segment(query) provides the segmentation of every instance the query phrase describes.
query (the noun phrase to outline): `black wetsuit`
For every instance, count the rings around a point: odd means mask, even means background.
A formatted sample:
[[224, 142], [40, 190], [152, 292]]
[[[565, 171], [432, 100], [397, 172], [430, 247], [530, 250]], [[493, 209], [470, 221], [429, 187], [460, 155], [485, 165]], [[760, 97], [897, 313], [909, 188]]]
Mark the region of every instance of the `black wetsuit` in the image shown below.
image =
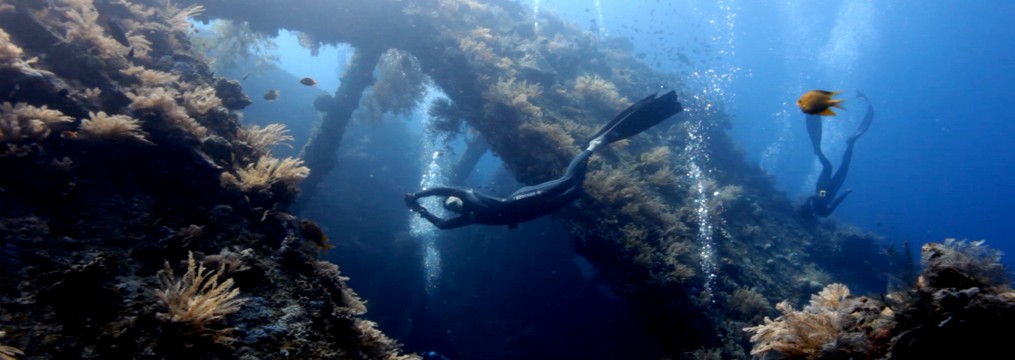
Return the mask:
[[[572, 160], [565, 174], [560, 178], [540, 184], [521, 188], [506, 198], [495, 197], [470, 188], [454, 187], [437, 187], [405, 195], [404, 199], [408, 207], [422, 216], [440, 229], [451, 229], [473, 224], [496, 225], [508, 225], [512, 228], [519, 223], [529, 221], [556, 211], [574, 201], [580, 195], [586, 173], [588, 160], [595, 150], [610, 143], [635, 135], [657, 124], [682, 110], [675, 93], [671, 91], [661, 96], [652, 95], [638, 102], [622, 112], [596, 134], [583, 151]], [[430, 196], [447, 197], [453, 196], [461, 199], [462, 205], [457, 218], [445, 219], [436, 216], [418, 203], [418, 199]]]
[[[822, 170], [816, 183], [815, 194], [808, 198], [806, 206], [810, 209], [807, 213], [814, 216], [827, 217], [832, 213], [853, 190], [847, 189], [841, 196], [835, 197], [843, 184], [849, 168], [854, 147], [856, 140], [867, 131], [874, 116], [874, 110], [868, 99], [868, 109], [860, 126], [847, 140], [847, 146], [838, 170], [833, 173], [831, 163], [821, 150], [822, 126], [821, 117], [816, 115], [807, 115], [806, 119], [808, 132], [814, 153], [822, 164]], [[859, 94], [861, 98], [867, 100], [866, 96]]]

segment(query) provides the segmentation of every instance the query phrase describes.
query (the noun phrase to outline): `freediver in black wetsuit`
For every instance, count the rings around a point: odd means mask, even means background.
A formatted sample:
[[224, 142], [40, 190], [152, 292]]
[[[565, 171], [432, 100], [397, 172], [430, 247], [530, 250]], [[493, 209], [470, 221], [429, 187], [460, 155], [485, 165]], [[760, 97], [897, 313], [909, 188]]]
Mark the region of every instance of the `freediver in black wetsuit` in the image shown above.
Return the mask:
[[[404, 195], [404, 200], [409, 209], [418, 213], [440, 229], [452, 229], [472, 224], [495, 225], [507, 225], [513, 228], [519, 223], [535, 219], [553, 212], [573, 202], [580, 195], [587, 168], [587, 162], [594, 151], [606, 145], [635, 135], [652, 127], [682, 110], [674, 90], [659, 96], [654, 94], [639, 101], [619, 114], [595, 134], [584, 150], [574, 158], [561, 178], [536, 185], [524, 187], [516, 191], [506, 199], [485, 194], [474, 189], [458, 187], [438, 187]], [[418, 203], [418, 199], [432, 196], [445, 197], [445, 207], [461, 215], [450, 219], [443, 219], [434, 215]]]
[[860, 126], [847, 140], [847, 146], [838, 170], [832, 175], [832, 164], [821, 150], [822, 126], [821, 116], [815, 115], [806, 115], [806, 123], [813, 149], [822, 165], [822, 170], [816, 183], [815, 194], [809, 197], [802, 211], [805, 215], [821, 217], [828, 217], [853, 190], [847, 189], [840, 197], [835, 196], [843, 184], [849, 168], [854, 147], [856, 140], [868, 130], [874, 116], [874, 110], [868, 98], [858, 91], [858, 97], [868, 102], [868, 109]]

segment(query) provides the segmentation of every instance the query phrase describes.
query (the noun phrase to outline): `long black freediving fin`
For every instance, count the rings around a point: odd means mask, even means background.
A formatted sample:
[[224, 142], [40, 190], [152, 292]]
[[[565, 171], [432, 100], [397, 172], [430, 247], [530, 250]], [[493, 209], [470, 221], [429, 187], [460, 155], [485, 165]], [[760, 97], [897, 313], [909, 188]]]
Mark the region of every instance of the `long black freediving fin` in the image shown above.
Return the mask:
[[683, 110], [677, 99], [677, 94], [672, 90], [662, 95], [653, 94], [639, 101], [623, 111], [596, 133], [592, 139], [601, 138], [604, 145], [634, 136], [652, 127]]

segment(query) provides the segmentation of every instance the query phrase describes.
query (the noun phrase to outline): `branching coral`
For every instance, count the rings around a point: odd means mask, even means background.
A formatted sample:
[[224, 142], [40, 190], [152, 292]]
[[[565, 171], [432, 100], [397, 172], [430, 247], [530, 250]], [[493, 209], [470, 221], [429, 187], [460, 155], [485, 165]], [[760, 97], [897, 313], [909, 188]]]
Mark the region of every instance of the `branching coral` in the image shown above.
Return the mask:
[[310, 169], [303, 165], [303, 160], [296, 158], [288, 157], [284, 159], [280, 159], [269, 156], [262, 156], [257, 162], [249, 165], [246, 168], [237, 170], [237, 176], [235, 180], [224, 177], [225, 181], [229, 182], [233, 182], [245, 191], [250, 190], [266, 188], [277, 182], [281, 182], [291, 186], [294, 186], [309, 175]]
[[196, 4], [183, 8], [179, 8], [170, 1], [164, 1], [164, 6], [162, 10], [163, 14], [168, 20], [173, 30], [181, 32], [185, 32], [188, 31], [191, 25], [188, 19], [201, 14], [205, 10], [203, 6]]
[[810, 304], [801, 311], [794, 310], [792, 305], [785, 301], [779, 303], [775, 307], [783, 314], [775, 320], [765, 317], [763, 325], [743, 329], [754, 334], [750, 339], [755, 345], [750, 355], [758, 355], [773, 351], [780, 353], [790, 358], [815, 359], [823, 346], [837, 337], [844, 328], [840, 311], [843, 301], [849, 294], [848, 288], [841, 284], [830, 284], [818, 294], [812, 296]]
[[605, 105], [611, 109], [618, 110], [624, 108], [629, 102], [629, 100], [620, 96], [616, 86], [611, 82], [596, 75], [583, 75], [578, 77], [575, 81], [574, 89], [576, 93], [584, 97], [587, 102], [597, 102]]
[[100, 14], [95, 8], [92, 0], [61, 0], [69, 8], [63, 13], [68, 21], [64, 23], [66, 28], [65, 39], [66, 43], [71, 43], [80, 40], [89, 44], [103, 54], [107, 55], [114, 54], [125, 51], [126, 47], [118, 42], [113, 38], [105, 35], [105, 31], [98, 20]]
[[727, 298], [727, 307], [744, 317], [749, 318], [752, 316], [765, 313], [772, 307], [765, 297], [753, 287], [747, 288], [736, 288], [733, 293]]
[[231, 274], [245, 271], [251, 269], [247, 264], [256, 260], [253, 249], [248, 248], [241, 250], [235, 246], [230, 248], [223, 248], [218, 254], [205, 256], [201, 261], [206, 264], [212, 267], [216, 267], [220, 269], [219, 274]]
[[202, 139], [207, 136], [207, 129], [191, 117], [189, 117], [183, 107], [179, 106], [176, 100], [177, 92], [171, 88], [161, 87], [143, 87], [133, 92], [129, 92], [125, 94], [132, 100], [128, 107], [136, 112], [140, 112], [153, 111], [161, 113], [171, 124], [192, 134]]
[[26, 140], [41, 140], [49, 136], [52, 127], [73, 121], [72, 117], [64, 115], [59, 110], [48, 109], [47, 106], [37, 107], [23, 103], [12, 104], [7, 101], [0, 106], [0, 142], [18, 142]]
[[194, 260], [193, 253], [189, 253], [187, 271], [182, 278], [176, 278], [168, 262], [165, 263], [165, 268], [157, 274], [160, 287], [155, 293], [168, 311], [157, 315], [160, 320], [192, 325], [197, 334], [212, 336], [216, 343], [227, 343], [232, 340], [229, 336], [230, 328], [211, 329], [209, 326], [222, 320], [225, 316], [239, 311], [246, 299], [237, 298], [241, 290], [233, 287], [233, 279], [228, 279], [219, 283], [219, 276], [224, 271], [222, 267], [216, 272], [206, 269], [203, 262], [199, 264]]
[[[284, 124], [274, 123], [263, 127], [256, 125], [240, 128], [237, 134], [239, 139], [253, 148], [265, 153], [269, 153], [272, 146], [289, 141], [293, 141], [294, 137], [289, 134], [289, 131]], [[290, 144], [284, 144], [290, 147]]]
[[132, 47], [134, 51], [134, 58], [147, 59], [149, 54], [152, 50], [152, 44], [144, 35], [139, 33], [134, 33], [133, 31], [128, 34], [128, 40]]
[[426, 91], [426, 84], [430, 81], [423, 72], [417, 59], [407, 52], [395, 49], [391, 49], [382, 55], [377, 65], [378, 79], [372, 87], [371, 96], [366, 100], [365, 107], [373, 113], [375, 118], [379, 118], [381, 113], [388, 112], [398, 115], [409, 113], [418, 105]]
[[668, 146], [659, 146], [645, 153], [640, 156], [641, 161], [637, 167], [645, 174], [646, 183], [661, 189], [671, 189], [679, 183], [679, 178], [673, 175], [673, 171], [670, 165], [671, 152]]
[[89, 112], [89, 119], [84, 119], [81, 124], [80, 129], [80, 138], [93, 141], [100, 141], [133, 140], [150, 144], [152, 143], [146, 139], [147, 134], [141, 129], [139, 121], [126, 115], [107, 115], [104, 111], [97, 112]]
[[1000, 263], [1001, 252], [983, 245], [984, 240], [968, 242], [950, 238], [941, 243], [928, 243], [923, 246], [921, 257], [926, 269], [919, 279], [921, 288], [927, 286], [937, 288], [951, 287], [996, 286], [1004, 286], [1008, 283], [1004, 268]]
[[459, 40], [459, 47], [464, 53], [468, 54], [470, 59], [478, 63], [485, 64], [492, 63], [496, 57], [493, 51], [488, 44], [488, 41], [492, 39], [489, 33], [489, 29], [482, 28], [480, 27], [471, 32], [468, 36], [464, 37]]
[[542, 94], [542, 89], [540, 85], [536, 84], [531, 84], [526, 81], [518, 81], [514, 78], [502, 79], [501, 77], [495, 85], [491, 85], [484, 94], [484, 98], [491, 102], [500, 103], [515, 109], [522, 113], [527, 115], [532, 118], [539, 118], [541, 115], [541, 109], [531, 102]]
[[584, 184], [584, 188], [590, 196], [606, 203], [619, 204], [623, 202], [635, 202], [645, 197], [645, 193], [641, 188], [637, 186], [638, 180], [629, 173], [620, 170], [612, 169], [595, 170], [589, 174]]
[[21, 62], [21, 57], [23, 54], [23, 50], [18, 46], [11, 42], [10, 36], [0, 27], [0, 68], [11, 67], [17, 67]]
[[997, 353], [1006, 351], [1010, 340], [1010, 332], [997, 330], [1006, 328], [1015, 318], [1015, 295], [1006, 276], [1006, 271], [1000, 263], [1000, 252], [989, 248], [981, 241], [961, 241], [947, 238], [943, 243], [929, 243], [922, 246], [922, 259], [925, 267], [915, 288], [909, 291], [889, 294], [886, 298], [894, 303], [896, 328], [890, 332], [896, 336], [892, 339], [891, 354], [897, 358], [966, 358], [975, 359], [996, 357]]
[[686, 255], [693, 249], [693, 245], [690, 241], [671, 239], [665, 247], [663, 261], [667, 266], [667, 270], [664, 279], [672, 282], [683, 283], [690, 280], [695, 276], [696, 272], [695, 268], [686, 262]]
[[123, 73], [129, 75], [134, 76], [146, 86], [152, 86], [170, 84], [179, 80], [180, 76], [155, 70], [147, 69], [141, 66], [133, 66], [120, 71]]
[[204, 115], [216, 108], [222, 106], [222, 100], [217, 96], [214, 88], [207, 86], [200, 86], [195, 89], [183, 93], [184, 104], [187, 110], [192, 114], [196, 116]]
[[[1, 344], [0, 345], [0, 360], [17, 360], [17, 356], [23, 356], [24, 352], [17, 348]], [[3, 331], [0, 331], [0, 340], [7, 334]]]

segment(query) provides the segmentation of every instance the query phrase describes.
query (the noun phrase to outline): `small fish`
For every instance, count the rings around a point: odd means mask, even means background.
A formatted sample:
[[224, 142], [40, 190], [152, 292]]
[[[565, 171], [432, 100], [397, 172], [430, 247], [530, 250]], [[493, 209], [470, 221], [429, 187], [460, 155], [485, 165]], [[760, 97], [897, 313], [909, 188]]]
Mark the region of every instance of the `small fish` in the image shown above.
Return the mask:
[[250, 73], [248, 73], [250, 72], [246, 73], [242, 76], [241, 81], [244, 81], [249, 77]]
[[107, 21], [107, 29], [111, 37], [119, 43], [126, 47], [131, 47], [131, 44], [126, 33], [122, 27], [114, 20], [111, 19]]
[[841, 92], [839, 91], [832, 92], [821, 90], [813, 90], [804, 94], [798, 99], [797, 104], [801, 111], [806, 114], [826, 116], [834, 116], [837, 114], [831, 110], [831, 107], [836, 107], [845, 110], [841, 105], [843, 100], [835, 99], [831, 98]]
[[317, 83], [317, 81], [312, 78], [308, 77], [305, 77], [300, 80], [301, 85], [302, 84], [308, 86], [315, 86]]
[[280, 91], [278, 90], [268, 90], [263, 96], [264, 99], [270, 102], [273, 101], [277, 100], [280, 95]]

